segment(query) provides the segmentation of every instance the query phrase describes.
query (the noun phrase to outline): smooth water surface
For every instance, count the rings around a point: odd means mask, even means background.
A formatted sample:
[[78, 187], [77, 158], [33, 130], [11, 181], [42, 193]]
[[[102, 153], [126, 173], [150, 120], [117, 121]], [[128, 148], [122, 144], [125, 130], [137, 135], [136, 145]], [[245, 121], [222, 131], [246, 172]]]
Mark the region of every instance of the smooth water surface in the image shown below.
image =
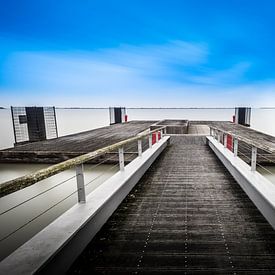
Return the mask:
[[[71, 169], [58, 174], [28, 187], [6, 196], [0, 199], [0, 261], [18, 247], [25, 242], [67, 210], [77, 203], [77, 187], [75, 175], [75, 169]], [[84, 169], [86, 195], [90, 193], [118, 171], [118, 165], [85, 165]], [[21, 176], [40, 169], [47, 167], [47, 165], [35, 164], [0, 164], [0, 182], [14, 178], [16, 176]]]

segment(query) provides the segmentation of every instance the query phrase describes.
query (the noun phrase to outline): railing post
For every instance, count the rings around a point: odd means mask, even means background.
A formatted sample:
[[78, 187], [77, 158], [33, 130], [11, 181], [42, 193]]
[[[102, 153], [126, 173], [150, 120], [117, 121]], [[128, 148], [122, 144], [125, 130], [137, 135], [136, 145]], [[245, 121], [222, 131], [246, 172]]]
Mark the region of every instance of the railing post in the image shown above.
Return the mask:
[[160, 132], [156, 131], [155, 133], [156, 137], [156, 144], [159, 140], [158, 133]]
[[217, 139], [220, 144], [221, 139], [220, 141], [221, 138], [220, 136], [220, 132], [218, 131], [217, 131]]
[[213, 130], [211, 126], [210, 129], [210, 136], [213, 136]]
[[167, 128], [165, 126], [164, 131], [164, 135], [168, 134], [167, 133]]
[[257, 147], [252, 146], [251, 161], [251, 171], [256, 171], [257, 154]]
[[236, 138], [234, 138], [234, 150], [233, 148], [234, 152], [234, 157], [237, 157], [238, 153], [238, 139]]
[[81, 203], [85, 203], [86, 201], [85, 189], [84, 180], [83, 168], [83, 164], [81, 164], [76, 166], [76, 176], [77, 182], [78, 198], [78, 202]]
[[161, 129], [160, 133], [160, 137], [162, 140], [163, 136], [163, 129]]
[[138, 156], [141, 157], [142, 155], [142, 141], [140, 138], [138, 141]]
[[227, 134], [224, 134], [223, 137], [224, 143], [224, 147], [227, 148]]
[[124, 172], [124, 151], [123, 147], [120, 147], [119, 150], [119, 163], [121, 173], [123, 170]]
[[150, 134], [149, 137], [149, 148], [152, 148], [152, 134]]

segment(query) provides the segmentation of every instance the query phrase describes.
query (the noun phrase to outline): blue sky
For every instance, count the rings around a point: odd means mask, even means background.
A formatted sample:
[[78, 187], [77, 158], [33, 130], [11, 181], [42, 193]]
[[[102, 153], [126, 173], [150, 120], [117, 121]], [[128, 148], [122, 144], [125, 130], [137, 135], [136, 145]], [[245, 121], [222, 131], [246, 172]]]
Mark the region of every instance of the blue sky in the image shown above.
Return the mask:
[[273, 14], [275, 9], [275, 1], [271, 0], [223, 0], [173, 0], [89, 1], [53, 0], [41, 1], [37, 0], [9, 1], [0, 0], [0, 106], [19, 105], [46, 105], [92, 107], [118, 105], [124, 105], [130, 107], [226, 107], [243, 105], [258, 106], [275, 106], [275, 38], [274, 34], [275, 18]]

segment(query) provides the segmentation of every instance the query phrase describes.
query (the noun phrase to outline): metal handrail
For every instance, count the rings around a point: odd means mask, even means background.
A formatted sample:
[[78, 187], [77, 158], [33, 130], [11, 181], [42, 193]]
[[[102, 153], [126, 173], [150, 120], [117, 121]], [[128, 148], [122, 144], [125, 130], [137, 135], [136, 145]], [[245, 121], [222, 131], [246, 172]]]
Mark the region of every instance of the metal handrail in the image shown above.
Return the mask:
[[212, 129], [225, 134], [230, 135], [235, 138], [248, 144], [252, 146], [262, 150], [268, 153], [272, 153], [275, 151], [271, 149], [272, 148], [266, 146], [259, 142], [251, 140], [242, 136], [236, 134], [230, 131], [226, 131], [218, 127], [210, 126], [209, 125], [210, 130]]
[[140, 134], [136, 136], [122, 141], [88, 153], [79, 156], [62, 162], [40, 170], [35, 172], [0, 184], [0, 198], [14, 192], [34, 184], [42, 180], [57, 174], [68, 169], [75, 167], [93, 159], [103, 155], [109, 152], [122, 147], [127, 144], [141, 139], [145, 137], [149, 136], [156, 132], [160, 131], [166, 128], [166, 126], [164, 126], [153, 130], [146, 133]]

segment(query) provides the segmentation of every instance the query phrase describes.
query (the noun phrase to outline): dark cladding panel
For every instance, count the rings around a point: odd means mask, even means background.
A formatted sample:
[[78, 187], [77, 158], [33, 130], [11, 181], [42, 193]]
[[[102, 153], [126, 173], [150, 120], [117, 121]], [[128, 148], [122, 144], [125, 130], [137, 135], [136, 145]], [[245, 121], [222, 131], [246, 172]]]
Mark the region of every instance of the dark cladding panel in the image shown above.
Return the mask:
[[19, 123], [22, 124], [27, 123], [27, 119], [26, 115], [19, 115]]
[[116, 107], [114, 108], [115, 118], [115, 123], [121, 123], [122, 122], [121, 113], [121, 108]]
[[111, 107], [109, 108], [110, 116], [110, 124], [122, 123], [125, 122], [126, 108], [124, 107]]
[[44, 112], [43, 107], [26, 107], [26, 112], [28, 128], [29, 137], [29, 141], [31, 142], [45, 140], [46, 138], [46, 132], [44, 116]]
[[242, 125], [246, 126], [250, 126], [251, 110], [251, 108], [249, 107], [239, 107], [235, 108], [235, 119], [236, 123]]

